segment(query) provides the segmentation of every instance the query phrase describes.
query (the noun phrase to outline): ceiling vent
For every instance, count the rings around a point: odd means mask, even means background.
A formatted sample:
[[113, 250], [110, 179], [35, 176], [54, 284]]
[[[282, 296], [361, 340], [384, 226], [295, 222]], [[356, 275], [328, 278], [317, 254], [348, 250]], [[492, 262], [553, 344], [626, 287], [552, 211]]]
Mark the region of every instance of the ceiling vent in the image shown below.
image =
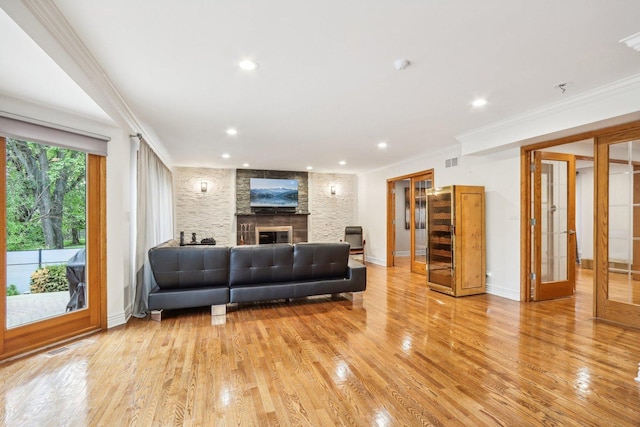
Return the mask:
[[458, 165], [458, 157], [452, 157], [454, 158], [446, 159], [445, 162], [445, 166], [446, 168], [455, 167]]

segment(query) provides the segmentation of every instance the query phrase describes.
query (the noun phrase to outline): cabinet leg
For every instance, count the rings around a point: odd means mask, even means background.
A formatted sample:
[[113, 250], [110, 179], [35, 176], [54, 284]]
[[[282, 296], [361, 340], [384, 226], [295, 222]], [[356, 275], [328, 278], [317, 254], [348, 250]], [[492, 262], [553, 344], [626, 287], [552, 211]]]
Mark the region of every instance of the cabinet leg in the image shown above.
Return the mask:
[[152, 310], [151, 313], [151, 320], [160, 322], [162, 319], [162, 314], [163, 310]]
[[224, 304], [220, 305], [212, 305], [211, 308], [211, 315], [214, 316], [225, 316], [226, 314], [226, 306], [227, 305]]

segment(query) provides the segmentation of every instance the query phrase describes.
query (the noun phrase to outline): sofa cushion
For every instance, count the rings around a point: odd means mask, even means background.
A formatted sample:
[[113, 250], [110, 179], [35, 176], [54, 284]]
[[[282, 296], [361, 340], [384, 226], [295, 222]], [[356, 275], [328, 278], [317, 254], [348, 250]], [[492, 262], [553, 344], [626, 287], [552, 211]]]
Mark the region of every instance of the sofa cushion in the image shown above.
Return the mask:
[[270, 300], [293, 298], [295, 295], [295, 285], [292, 283], [274, 283], [264, 284], [265, 283], [257, 285], [245, 285], [232, 287], [230, 290], [230, 303], [239, 303]]
[[293, 262], [293, 246], [289, 244], [265, 244], [267, 245], [245, 246], [240, 246], [231, 248], [230, 253], [230, 273], [229, 284], [231, 287], [236, 286], [243, 286], [257, 284], [266, 284], [278, 282], [287, 282], [292, 280]]
[[349, 251], [350, 245], [347, 243], [300, 243], [295, 245], [294, 258], [293, 279], [298, 281], [301, 280], [312, 280], [342, 278], [346, 276], [349, 257]]
[[151, 290], [148, 297], [148, 306], [149, 310], [171, 309], [175, 309], [195, 307], [211, 305], [221, 305], [229, 302], [229, 288], [225, 286], [223, 287], [213, 287], [183, 288], [175, 289], [160, 289], [158, 286]]
[[229, 276], [229, 247], [203, 246], [176, 246], [169, 242], [163, 244], [149, 250], [149, 260], [157, 286], [161, 289], [194, 288], [216, 286], [227, 286]]

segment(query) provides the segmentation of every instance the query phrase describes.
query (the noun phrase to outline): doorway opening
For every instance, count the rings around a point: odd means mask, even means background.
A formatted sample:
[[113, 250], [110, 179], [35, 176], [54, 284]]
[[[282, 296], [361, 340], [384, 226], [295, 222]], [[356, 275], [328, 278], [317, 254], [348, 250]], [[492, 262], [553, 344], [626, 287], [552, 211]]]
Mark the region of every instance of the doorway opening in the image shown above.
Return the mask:
[[[563, 280], [567, 279], [572, 269], [581, 276], [592, 278], [594, 317], [640, 328], [640, 289], [640, 248], [640, 146], [640, 121], [588, 132], [521, 148], [521, 301], [535, 301], [566, 296], [565, 292], [555, 293]], [[576, 171], [567, 173], [568, 178], [574, 178], [575, 189], [572, 194], [576, 197], [575, 226], [554, 213], [559, 187], [552, 183], [556, 180], [549, 174], [559, 171], [558, 167], [548, 166], [542, 167], [538, 161], [544, 152], [556, 157], [561, 153], [575, 162]], [[546, 170], [546, 191], [539, 177]], [[548, 285], [551, 290], [545, 297], [543, 288]], [[545, 226], [548, 233], [539, 232]], [[569, 186], [568, 182], [558, 184]]]
[[433, 169], [394, 178], [387, 180], [387, 266], [409, 266], [411, 271], [421, 274], [426, 274], [427, 256], [426, 195], [428, 190], [434, 186]]

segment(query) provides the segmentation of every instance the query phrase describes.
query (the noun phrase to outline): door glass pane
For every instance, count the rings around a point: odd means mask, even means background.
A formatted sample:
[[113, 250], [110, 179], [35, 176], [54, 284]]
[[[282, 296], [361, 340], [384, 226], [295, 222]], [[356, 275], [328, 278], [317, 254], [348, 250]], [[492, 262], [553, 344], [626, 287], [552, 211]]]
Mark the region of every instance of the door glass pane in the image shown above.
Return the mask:
[[541, 247], [542, 251], [541, 268], [541, 282], [563, 281], [568, 279], [567, 262], [568, 241], [569, 231], [567, 227], [568, 215], [568, 202], [567, 161], [542, 160], [541, 205], [542, 210], [541, 225]]
[[429, 259], [428, 282], [451, 288], [453, 287], [453, 235], [453, 206], [452, 193], [450, 189], [444, 189], [440, 190], [434, 190], [428, 195], [429, 247]]
[[414, 217], [415, 224], [414, 233], [414, 261], [419, 263], [426, 264], [426, 249], [427, 241], [426, 218], [426, 210], [427, 206], [426, 201], [426, 190], [432, 187], [432, 180], [418, 180], [414, 182]]
[[7, 329], [87, 308], [87, 287], [85, 283], [86, 207], [86, 153], [30, 142], [7, 139], [6, 148], [6, 241], [7, 245], [6, 262], [6, 317]]
[[615, 301], [633, 304], [640, 304], [640, 165], [640, 141], [629, 141], [621, 143], [609, 145], [609, 204], [608, 209], [609, 217], [608, 240], [608, 298]]

